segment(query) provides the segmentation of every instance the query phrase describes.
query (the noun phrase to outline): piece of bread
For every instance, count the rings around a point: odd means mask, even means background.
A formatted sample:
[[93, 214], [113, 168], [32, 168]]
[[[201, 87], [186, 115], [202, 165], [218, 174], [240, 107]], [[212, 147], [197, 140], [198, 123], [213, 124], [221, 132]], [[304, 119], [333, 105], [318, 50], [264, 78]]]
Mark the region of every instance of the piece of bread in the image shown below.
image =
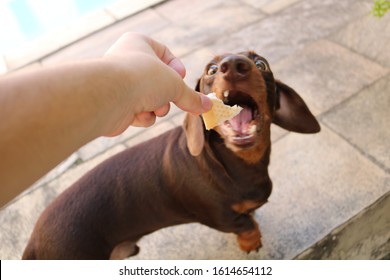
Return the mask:
[[238, 115], [243, 108], [237, 105], [232, 106], [226, 105], [223, 102], [223, 101], [217, 98], [215, 93], [211, 93], [207, 95], [211, 100], [213, 102], [213, 106], [211, 110], [207, 112], [202, 114], [203, 120], [205, 124], [206, 129], [209, 130], [221, 124], [227, 120], [229, 120]]

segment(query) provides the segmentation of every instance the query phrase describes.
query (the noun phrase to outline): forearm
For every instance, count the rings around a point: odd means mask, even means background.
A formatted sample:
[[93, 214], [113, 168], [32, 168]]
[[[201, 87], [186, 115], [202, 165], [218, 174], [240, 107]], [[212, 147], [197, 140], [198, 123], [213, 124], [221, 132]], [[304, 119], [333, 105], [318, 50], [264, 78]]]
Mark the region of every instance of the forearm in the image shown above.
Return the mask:
[[207, 111], [213, 106], [209, 99], [189, 88], [183, 81], [185, 70], [184, 65], [171, 53], [167, 47], [143, 35], [132, 33], [125, 33], [106, 53], [104, 57], [99, 59], [53, 67], [31, 72], [18, 73], [0, 78], [0, 207], [38, 179], [72, 153], [88, 142], [99, 136], [115, 136], [124, 131], [129, 125], [144, 126], [151, 126], [157, 117], [163, 117], [169, 110], [170, 102], [175, 103], [180, 109], [197, 114]]
[[117, 79], [123, 79], [125, 74], [120, 72], [124, 69], [119, 69], [108, 61], [102, 59], [81, 63], [64, 65], [40, 70], [30, 73], [19, 73], [4, 77], [0, 79], [0, 180], [1, 192], [0, 205], [2, 205], [34, 182], [76, 150], [91, 140], [104, 134], [105, 129], [102, 119], [111, 114], [106, 114], [107, 110], [115, 110], [115, 104], [119, 101], [118, 84], [123, 82]]

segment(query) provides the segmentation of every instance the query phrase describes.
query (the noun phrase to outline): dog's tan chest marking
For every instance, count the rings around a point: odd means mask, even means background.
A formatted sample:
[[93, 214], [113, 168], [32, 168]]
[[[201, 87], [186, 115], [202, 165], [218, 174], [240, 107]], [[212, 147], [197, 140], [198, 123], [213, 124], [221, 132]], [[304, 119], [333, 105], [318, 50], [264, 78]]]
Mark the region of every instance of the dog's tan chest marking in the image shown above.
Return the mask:
[[232, 205], [232, 209], [236, 212], [242, 214], [248, 214], [250, 213], [264, 204], [266, 202], [261, 202], [250, 200], [245, 200], [238, 203], [236, 203]]

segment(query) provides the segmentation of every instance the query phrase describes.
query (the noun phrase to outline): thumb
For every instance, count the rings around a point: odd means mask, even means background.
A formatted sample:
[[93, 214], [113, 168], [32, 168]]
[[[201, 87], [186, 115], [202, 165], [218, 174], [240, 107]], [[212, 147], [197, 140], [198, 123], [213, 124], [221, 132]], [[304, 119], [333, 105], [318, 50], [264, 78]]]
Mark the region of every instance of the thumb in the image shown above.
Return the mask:
[[201, 93], [199, 93], [194, 90], [193, 90], [186, 85], [184, 84], [185, 89], [179, 92], [181, 92], [181, 93], [179, 97], [175, 100], [174, 99], [174, 104], [181, 109], [190, 113], [197, 114], [203, 113], [209, 111], [212, 107], [212, 103], [210, 99], [205, 95]]

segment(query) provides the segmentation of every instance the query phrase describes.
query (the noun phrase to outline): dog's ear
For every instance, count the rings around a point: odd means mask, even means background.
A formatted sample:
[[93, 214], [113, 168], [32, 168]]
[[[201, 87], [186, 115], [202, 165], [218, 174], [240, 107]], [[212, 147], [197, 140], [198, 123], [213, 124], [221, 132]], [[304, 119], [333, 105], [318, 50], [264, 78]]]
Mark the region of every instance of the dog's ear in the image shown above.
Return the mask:
[[320, 126], [318, 122], [309, 109], [301, 97], [291, 88], [280, 81], [276, 80], [275, 82], [276, 88], [276, 94], [277, 96], [275, 110], [273, 119], [273, 123], [287, 130], [302, 133], [316, 133], [320, 131]]
[[200, 116], [193, 115], [188, 113], [185, 118], [183, 125], [187, 140], [187, 146], [192, 156], [199, 156], [203, 149], [205, 141], [204, 130], [202, 120]]

